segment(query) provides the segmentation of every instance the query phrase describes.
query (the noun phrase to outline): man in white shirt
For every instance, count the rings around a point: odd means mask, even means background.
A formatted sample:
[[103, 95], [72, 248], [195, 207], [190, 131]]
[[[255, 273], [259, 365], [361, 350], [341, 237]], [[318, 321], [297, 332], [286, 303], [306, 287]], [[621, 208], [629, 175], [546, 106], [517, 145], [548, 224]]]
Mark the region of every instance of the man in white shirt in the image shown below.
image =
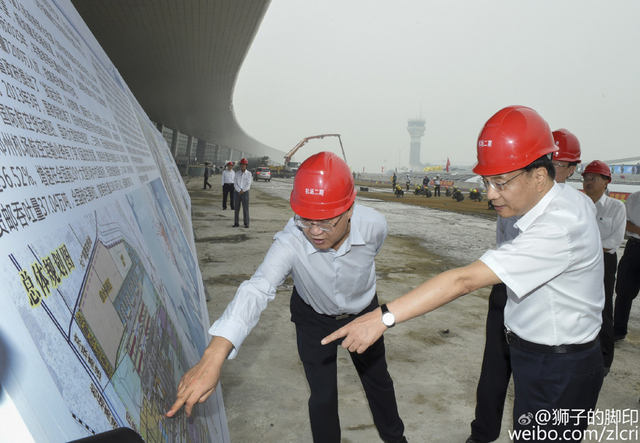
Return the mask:
[[[488, 443], [496, 440], [500, 434], [505, 400], [511, 375], [510, 347], [504, 337], [504, 310], [507, 300], [507, 289], [504, 282], [493, 286], [488, 302], [489, 306], [486, 325], [486, 339], [480, 377], [477, 388], [475, 417], [471, 424], [471, 434], [464, 443]], [[554, 143], [559, 149], [553, 153], [553, 162], [556, 183], [564, 183], [575, 171], [577, 164], [581, 162], [581, 149], [579, 141], [575, 135], [566, 129], [562, 128], [552, 132]], [[511, 241], [518, 235], [519, 230], [513, 226], [519, 220], [518, 216], [508, 218], [498, 217], [496, 227], [496, 246], [500, 247], [503, 243]]]
[[[604, 368], [598, 337], [604, 303], [603, 256], [593, 203], [569, 186], [555, 183], [551, 154], [557, 150], [547, 123], [533, 109], [512, 105], [496, 113], [485, 125], [478, 139], [478, 163], [473, 171], [483, 177], [488, 196], [501, 218], [520, 217], [514, 226], [520, 232], [513, 240], [485, 253], [480, 259], [467, 266], [447, 271], [429, 280], [403, 296], [387, 304], [388, 313], [378, 309], [355, 320], [324, 339], [323, 344], [344, 337], [342, 346], [353, 352], [362, 352], [383, 334], [389, 324], [405, 321], [432, 310], [479, 288], [504, 282], [507, 287], [508, 300], [505, 309], [505, 337], [510, 346], [510, 356], [515, 388], [513, 419], [515, 441], [580, 441], [578, 434], [587, 427], [587, 411], [595, 408], [602, 383]], [[550, 414], [571, 414], [568, 420], [544, 421], [545, 410]]]
[[434, 180], [434, 198], [435, 196], [439, 197], [441, 196], [440, 191], [440, 186], [441, 186], [439, 174], [438, 176], [437, 174]]
[[223, 210], [226, 210], [227, 206], [227, 197], [229, 197], [230, 204], [232, 211], [235, 208], [234, 203], [234, 194], [235, 172], [233, 169], [233, 162], [229, 161], [227, 164], [225, 169], [222, 174], [223, 198]]
[[252, 176], [251, 172], [247, 170], [248, 161], [245, 157], [240, 160], [240, 170], [235, 174], [234, 181], [234, 202], [235, 210], [234, 223], [233, 227], [239, 227], [239, 216], [240, 206], [242, 206], [243, 212], [243, 223], [245, 228], [249, 228], [250, 219], [249, 218], [249, 191], [252, 181]]
[[614, 338], [619, 340], [626, 337], [630, 312], [633, 300], [636, 298], [640, 290], [640, 190], [630, 195], [625, 202], [626, 214], [626, 233], [628, 237], [623, 256], [619, 262], [616, 287], [616, 298], [614, 316]]
[[[309, 412], [314, 443], [340, 443], [336, 370], [337, 344], [322, 346], [321, 339], [336, 328], [352, 321], [359, 316], [378, 308], [376, 289], [375, 257], [380, 250], [388, 234], [385, 217], [372, 209], [354, 204], [356, 194], [353, 177], [346, 163], [334, 154], [322, 151], [303, 162], [296, 174], [289, 204], [296, 214], [277, 235], [263, 262], [250, 280], [243, 282], [222, 316], [208, 331], [213, 337], [200, 362], [183, 376], [178, 389], [177, 400], [166, 415], [172, 417], [184, 403], [187, 416], [196, 403], [206, 400], [216, 388], [225, 359], [235, 357], [243, 341], [257, 323], [268, 302], [275, 297], [277, 289], [290, 274], [295, 287], [291, 297], [291, 317], [296, 326], [298, 350], [310, 387]], [[405, 443], [403, 423], [398, 413], [393, 382], [387, 370], [384, 342], [381, 337], [364, 353], [351, 353], [351, 358], [361, 379], [378, 432], [384, 442]]]
[[617, 250], [624, 239], [626, 220], [625, 207], [621, 201], [608, 197], [605, 192], [611, 180], [611, 173], [609, 168], [603, 161], [595, 160], [588, 164], [582, 173], [584, 193], [592, 200], [596, 207], [596, 215], [604, 256], [604, 276], [605, 304], [602, 316], [603, 322], [599, 337], [603, 354], [605, 376], [609, 372], [614, 356], [613, 302], [613, 296], [617, 265]]

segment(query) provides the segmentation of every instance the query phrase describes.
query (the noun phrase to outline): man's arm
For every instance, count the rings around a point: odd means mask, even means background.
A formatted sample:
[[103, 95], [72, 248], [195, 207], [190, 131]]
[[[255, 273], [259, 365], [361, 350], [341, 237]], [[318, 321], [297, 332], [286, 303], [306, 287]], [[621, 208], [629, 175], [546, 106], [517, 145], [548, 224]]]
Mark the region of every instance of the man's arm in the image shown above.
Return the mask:
[[[401, 297], [387, 304], [389, 310], [394, 314], [397, 324], [431, 311], [463, 295], [480, 288], [501, 282], [494, 272], [484, 263], [478, 260], [467, 266], [446, 271], [427, 281]], [[343, 337], [342, 346], [352, 352], [362, 353], [382, 335], [387, 328], [381, 321], [381, 310], [377, 309], [356, 319], [323, 339], [321, 344], [327, 344]]]
[[205, 350], [203, 355], [199, 362], [184, 374], [179, 384], [177, 392], [177, 399], [170, 409], [166, 414], [167, 417], [173, 417], [184, 404], [187, 416], [190, 416], [194, 405], [206, 401], [213, 393], [220, 379], [221, 369], [223, 364], [233, 347], [232, 343], [223, 337], [214, 336]]
[[631, 221], [627, 221], [626, 226], [626, 231], [640, 235], [640, 227], [635, 225]]

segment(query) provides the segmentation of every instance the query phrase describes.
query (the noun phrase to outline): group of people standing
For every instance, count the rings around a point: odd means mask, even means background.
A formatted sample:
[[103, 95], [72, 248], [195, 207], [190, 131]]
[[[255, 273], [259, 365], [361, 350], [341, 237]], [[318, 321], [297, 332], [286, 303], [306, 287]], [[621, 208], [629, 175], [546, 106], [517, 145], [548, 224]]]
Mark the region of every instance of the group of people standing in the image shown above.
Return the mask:
[[[439, 175], [436, 175], [434, 182], [434, 196], [441, 196], [440, 192], [441, 184]], [[411, 182], [411, 178], [409, 173], [407, 172], [405, 182], [406, 186], [406, 190], [409, 191]], [[397, 176], [395, 171], [392, 176], [392, 189], [396, 189], [397, 180]], [[427, 188], [430, 183], [429, 177], [426, 174], [422, 182], [423, 187]]]
[[[336, 155], [322, 151], [303, 162], [295, 177], [290, 202], [294, 215], [276, 236], [265, 258], [252, 277], [240, 285], [232, 302], [210, 329], [212, 339], [199, 362], [183, 375], [167, 417], [173, 417], [183, 405], [188, 416], [196, 404], [205, 401], [216, 389], [224, 362], [235, 357], [244, 339], [257, 324], [263, 310], [289, 275], [293, 280], [290, 308], [296, 330], [299, 355], [310, 387], [309, 416], [314, 442], [340, 443], [336, 369], [337, 345], [347, 349], [362, 383], [381, 440], [389, 443], [407, 442], [385, 356], [384, 332], [397, 324], [426, 313], [479, 288], [491, 286], [485, 353], [477, 395], [477, 409], [468, 443], [493, 441], [498, 438], [507, 386], [512, 375], [515, 386], [513, 430], [521, 433], [514, 441], [581, 441], [581, 432], [587, 428], [587, 412], [594, 409], [613, 355], [609, 315], [610, 259], [620, 244], [620, 204], [610, 202], [604, 191], [610, 179], [595, 161], [584, 169], [585, 194], [564, 183], [580, 161], [579, 142], [569, 131], [561, 129], [552, 133], [546, 121], [532, 108], [512, 105], [497, 112], [485, 124], [477, 140], [477, 161], [474, 172], [482, 177], [488, 196], [498, 213], [497, 246], [466, 267], [447, 270], [395, 300], [379, 305], [376, 284], [375, 258], [389, 233], [385, 218], [375, 210], [356, 204], [354, 182], [348, 166]], [[556, 412], [582, 410], [586, 414], [566, 420], [555, 420], [544, 427], [545, 437], [530, 438], [535, 421], [530, 420], [540, 411]], [[640, 223], [635, 194], [627, 201], [627, 232], [638, 237]], [[635, 256], [636, 278], [640, 239], [626, 244]]]
[[[613, 300], [617, 261], [617, 250], [623, 242], [626, 228], [632, 236], [633, 223], [630, 209], [633, 198], [627, 202], [627, 210], [621, 201], [608, 197], [606, 191], [611, 179], [610, 169], [603, 161], [595, 160], [587, 165], [582, 172], [584, 194], [594, 203], [596, 220], [602, 246], [604, 303], [601, 316], [601, 326], [598, 336], [603, 363], [603, 376], [607, 375], [612, 365], [614, 354], [614, 341], [615, 337]], [[512, 373], [511, 346], [504, 338], [505, 320], [505, 308], [508, 298], [506, 285], [502, 283], [493, 286], [490, 296], [486, 327], [486, 341], [480, 378], [478, 384], [475, 417], [471, 424], [472, 432], [466, 443], [482, 443], [496, 440], [500, 433], [505, 398]], [[551, 134], [558, 150], [553, 153], [553, 165], [556, 183], [562, 184], [573, 175], [581, 159], [581, 150], [579, 141], [575, 135], [566, 129], [558, 129]], [[497, 247], [516, 238], [520, 232], [515, 226], [520, 217], [504, 218], [499, 215], [497, 223], [496, 241]], [[635, 258], [635, 281], [640, 282], [640, 262]], [[618, 294], [618, 301], [632, 299], [639, 293], [636, 285], [634, 294], [630, 297]], [[618, 283], [628, 281], [632, 274], [625, 270]], [[624, 324], [625, 335], [629, 312], [626, 308], [626, 317], [622, 320], [618, 317], [619, 322]], [[640, 212], [634, 220], [640, 227]], [[629, 240], [627, 247], [634, 241]], [[635, 196], [640, 197], [640, 191]]]

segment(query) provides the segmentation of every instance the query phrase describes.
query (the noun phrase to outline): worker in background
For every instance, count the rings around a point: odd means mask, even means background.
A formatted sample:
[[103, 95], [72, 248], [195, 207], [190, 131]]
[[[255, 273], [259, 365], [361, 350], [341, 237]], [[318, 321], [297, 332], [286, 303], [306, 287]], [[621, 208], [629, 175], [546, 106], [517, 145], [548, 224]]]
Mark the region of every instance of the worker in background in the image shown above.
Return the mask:
[[227, 206], [227, 197], [229, 197], [230, 205], [231, 209], [234, 210], [234, 194], [235, 172], [233, 169], [233, 162], [229, 161], [226, 165], [226, 169], [222, 173], [223, 199], [223, 210], [226, 210]]
[[251, 186], [252, 178], [251, 172], [247, 170], [248, 161], [245, 157], [240, 160], [240, 170], [235, 174], [234, 181], [234, 205], [235, 214], [233, 227], [239, 227], [239, 214], [240, 206], [242, 206], [243, 214], [243, 223], [245, 228], [249, 228], [250, 221], [249, 214], [249, 190]]
[[[247, 335], [257, 323], [262, 312], [289, 275], [293, 278], [294, 286], [291, 298], [291, 318], [296, 327], [298, 350], [310, 388], [309, 410], [313, 441], [317, 443], [339, 443], [341, 438], [338, 409], [337, 372], [337, 344], [321, 346], [321, 339], [336, 328], [378, 308], [376, 285], [375, 258], [389, 233], [385, 218], [373, 209], [354, 204], [356, 195], [353, 178], [346, 163], [333, 153], [322, 152], [307, 159], [296, 173], [290, 203], [295, 215], [277, 235], [263, 262], [251, 278], [240, 285], [234, 299], [209, 331], [213, 337], [200, 362], [184, 374], [178, 387], [177, 400], [166, 415], [171, 418], [183, 404], [189, 416], [195, 403], [202, 403], [212, 394], [218, 383], [223, 362], [228, 358], [234, 358]], [[362, 383], [379, 435], [384, 442], [405, 443], [403, 422], [399, 417], [393, 384], [387, 368], [383, 338], [379, 337], [367, 351], [350, 355]]]
[[[513, 105], [500, 111], [488, 120], [478, 138], [478, 162], [473, 172], [482, 176], [488, 197], [502, 218], [520, 217], [514, 225], [519, 235], [494, 250], [489, 250], [478, 260], [465, 267], [449, 270], [427, 281], [412, 291], [341, 328], [324, 339], [323, 344], [343, 337], [342, 346], [353, 352], [362, 352], [391, 326], [430, 311], [463, 295], [485, 286], [506, 283], [508, 299], [505, 311], [505, 338], [510, 346], [511, 367], [515, 385], [513, 424], [516, 442], [533, 441], [556, 441], [560, 434], [565, 441], [581, 441], [578, 437], [587, 426], [587, 415], [596, 405], [603, 378], [603, 361], [598, 339], [604, 302], [603, 271], [603, 256], [593, 203], [572, 187], [555, 183], [552, 153], [558, 150], [547, 123], [533, 109]], [[569, 420], [537, 422], [538, 411], [561, 414], [565, 410], [586, 412]], [[544, 435], [537, 432], [542, 427]]]
[[397, 181], [397, 176], [395, 172], [394, 171], [392, 178], [392, 188], [395, 192]]
[[636, 298], [640, 290], [640, 190], [629, 196], [625, 202], [626, 216], [626, 234], [628, 237], [623, 256], [618, 265], [618, 269], [616, 287], [616, 296], [614, 315], [614, 340], [620, 340], [626, 337], [628, 330], [628, 321], [633, 300]]
[[[499, 437], [501, 428], [505, 400], [511, 376], [510, 348], [504, 337], [504, 309], [507, 302], [507, 289], [504, 282], [493, 286], [489, 297], [486, 327], [486, 339], [483, 360], [477, 390], [477, 400], [474, 419], [471, 424], [471, 434], [465, 443], [486, 443], [494, 441]], [[566, 129], [558, 129], [552, 133], [554, 143], [559, 149], [553, 153], [553, 164], [556, 176], [554, 181], [564, 184], [567, 178], [573, 174], [577, 164], [581, 162], [581, 149], [579, 141], [576, 136]], [[503, 244], [512, 240], [520, 233], [514, 226], [520, 217], [504, 218], [498, 215], [496, 227], [496, 246], [499, 247]]]
[[428, 191], [429, 179], [427, 175], [426, 174], [425, 177], [423, 179], [423, 186], [425, 190], [425, 196], [426, 194], [427, 189]]
[[439, 175], [436, 175], [434, 182], [434, 197], [436, 196], [440, 197], [440, 180]]
[[614, 356], [613, 299], [617, 265], [617, 250], [623, 242], [626, 223], [626, 216], [624, 204], [619, 200], [611, 198], [606, 195], [607, 187], [611, 180], [611, 173], [609, 168], [603, 161], [595, 160], [588, 164], [582, 172], [584, 193], [592, 200], [596, 207], [596, 215], [604, 256], [604, 277], [605, 303], [602, 315], [602, 328], [599, 335], [600, 342], [603, 354], [605, 377], [609, 372]]
[[556, 171], [556, 176], [555, 181], [558, 183], [565, 183], [567, 179], [571, 177], [576, 170], [577, 166], [581, 161], [580, 157], [581, 153], [580, 144], [576, 136], [566, 129], [562, 128], [553, 132], [554, 141], [559, 150], [555, 152], [553, 157], [554, 167]]
[[204, 173], [204, 184], [203, 189], [206, 190], [207, 186], [212, 189], [212, 186], [208, 181], [211, 174], [212, 174], [211, 169], [211, 165], [207, 162], [205, 162]]
[[407, 173], [406, 178], [406, 190], [409, 191], [410, 185], [411, 180], [410, 177], [409, 173]]

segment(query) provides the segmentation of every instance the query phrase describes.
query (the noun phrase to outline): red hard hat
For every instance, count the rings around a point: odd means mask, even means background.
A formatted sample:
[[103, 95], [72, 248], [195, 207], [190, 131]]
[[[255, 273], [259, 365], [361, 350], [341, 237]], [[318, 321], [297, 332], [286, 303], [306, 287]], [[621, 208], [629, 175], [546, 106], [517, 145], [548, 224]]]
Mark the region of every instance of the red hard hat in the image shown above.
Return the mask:
[[321, 152], [306, 159], [300, 166], [295, 175], [293, 189], [290, 199], [290, 204], [293, 211], [301, 217], [313, 220], [321, 220], [333, 218], [347, 211], [355, 200], [356, 194], [353, 176], [347, 164], [336, 154], [328, 152]]
[[607, 177], [611, 182], [611, 174], [610, 169], [607, 164], [599, 160], [594, 160], [586, 166], [582, 174], [583, 176], [588, 173], [594, 173], [602, 175]]
[[242, 158], [240, 161], [240, 164], [248, 164], [248, 160], [246, 158]]
[[229, 165], [233, 166], [233, 162], [229, 161], [226, 165], [229, 166]]
[[555, 144], [559, 149], [558, 151], [554, 152], [553, 157], [554, 160], [580, 163], [581, 150], [579, 141], [575, 135], [566, 129], [562, 128], [552, 132]]
[[540, 157], [558, 150], [554, 143], [550, 128], [546, 121], [533, 109], [522, 106], [510, 106], [499, 111], [487, 121], [478, 137], [477, 150], [478, 163], [473, 169], [474, 173], [484, 176], [499, 175], [525, 167]]

